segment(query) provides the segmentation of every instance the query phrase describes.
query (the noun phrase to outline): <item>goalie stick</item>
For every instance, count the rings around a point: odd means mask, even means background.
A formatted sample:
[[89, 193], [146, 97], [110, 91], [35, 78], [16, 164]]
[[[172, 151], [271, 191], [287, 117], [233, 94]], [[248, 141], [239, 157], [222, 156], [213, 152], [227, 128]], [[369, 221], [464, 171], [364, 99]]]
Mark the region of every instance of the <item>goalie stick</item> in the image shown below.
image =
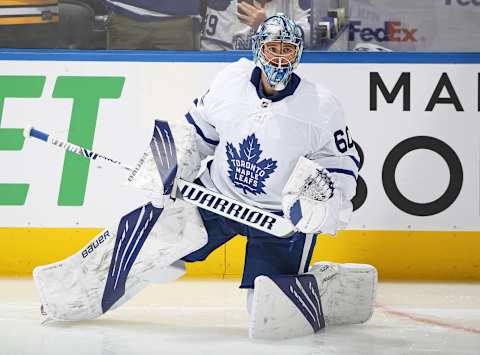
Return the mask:
[[[294, 227], [288, 220], [278, 215], [233, 199], [194, 183], [176, 177], [176, 153], [174, 139], [167, 121], [155, 120], [155, 125], [150, 147], [164, 186], [164, 194], [170, 194], [172, 198], [179, 198], [196, 206], [210, 211], [280, 238], [288, 238], [295, 232]], [[85, 148], [56, 138], [31, 126], [24, 128], [24, 138], [33, 137], [91, 160], [105, 162], [116, 165], [130, 172], [129, 180], [133, 179], [143, 165], [144, 159], [140, 159], [139, 163], [133, 168], [119, 161]]]

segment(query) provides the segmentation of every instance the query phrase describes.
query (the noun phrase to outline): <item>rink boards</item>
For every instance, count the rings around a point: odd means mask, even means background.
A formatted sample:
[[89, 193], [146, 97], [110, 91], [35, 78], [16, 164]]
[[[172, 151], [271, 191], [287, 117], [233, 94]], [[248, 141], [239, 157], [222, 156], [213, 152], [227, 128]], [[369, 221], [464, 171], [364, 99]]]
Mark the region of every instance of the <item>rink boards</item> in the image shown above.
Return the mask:
[[[335, 238], [320, 236], [313, 258], [355, 262], [367, 262], [377, 266], [383, 278], [480, 279], [480, 258], [475, 251], [480, 247], [480, 153], [479, 135], [480, 87], [480, 54], [464, 53], [305, 53], [299, 73], [330, 88], [343, 104], [349, 129], [365, 157], [360, 173], [356, 208], [349, 229]], [[0, 259], [0, 274], [29, 273], [34, 266], [63, 258], [81, 248], [101, 227], [109, 225], [119, 216], [143, 202], [136, 194], [122, 185], [126, 177], [124, 172], [107, 166], [99, 167], [38, 142], [24, 142], [20, 129], [30, 124], [59, 138], [68, 140], [133, 165], [145, 149], [154, 119], [181, 120], [196, 96], [203, 95], [214, 75], [222, 68], [245, 54], [240, 52], [210, 53], [184, 52], [82, 52], [0, 51], [0, 245], [5, 252]], [[239, 276], [243, 263], [243, 238], [238, 238], [215, 252], [205, 263], [191, 266], [189, 275]], [[343, 132], [335, 137], [340, 148], [352, 138]]]

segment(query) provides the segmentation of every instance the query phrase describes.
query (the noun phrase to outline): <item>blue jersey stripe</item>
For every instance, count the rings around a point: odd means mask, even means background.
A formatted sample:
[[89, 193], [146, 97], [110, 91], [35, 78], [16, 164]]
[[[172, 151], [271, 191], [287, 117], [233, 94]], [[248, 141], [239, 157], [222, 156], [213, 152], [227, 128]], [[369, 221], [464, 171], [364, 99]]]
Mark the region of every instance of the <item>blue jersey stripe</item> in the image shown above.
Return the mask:
[[359, 160], [357, 160], [355, 156], [349, 155], [349, 156], [355, 164], [356, 165], [359, 170], [361, 165], [361, 164]]
[[328, 171], [331, 173], [337, 173], [342, 174], [349, 175], [355, 178], [356, 180], [356, 175], [353, 171], [345, 169], [333, 168], [327, 168], [327, 172]]
[[219, 144], [219, 141], [214, 140], [207, 138], [201, 129], [196, 123], [190, 113], [187, 113], [185, 116], [188, 122], [194, 126], [198, 135], [207, 143], [215, 146]]

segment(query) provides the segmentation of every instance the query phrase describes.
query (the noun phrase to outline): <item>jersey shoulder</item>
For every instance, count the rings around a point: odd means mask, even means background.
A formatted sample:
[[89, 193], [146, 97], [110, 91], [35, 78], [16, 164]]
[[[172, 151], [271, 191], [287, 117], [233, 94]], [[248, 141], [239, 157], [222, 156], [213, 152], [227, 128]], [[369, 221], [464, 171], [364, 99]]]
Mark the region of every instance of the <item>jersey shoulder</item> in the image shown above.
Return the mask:
[[241, 59], [224, 67], [215, 77], [210, 87], [210, 92], [214, 95], [218, 95], [222, 96], [227, 93], [232, 91], [232, 89], [246, 84], [250, 82], [251, 74], [255, 66], [253, 62], [245, 58], [241, 58]]
[[302, 78], [302, 79], [291, 101], [292, 110], [297, 119], [313, 126], [325, 129], [332, 121], [339, 120], [343, 120], [343, 109], [340, 102], [333, 92], [326, 87], [320, 84]]

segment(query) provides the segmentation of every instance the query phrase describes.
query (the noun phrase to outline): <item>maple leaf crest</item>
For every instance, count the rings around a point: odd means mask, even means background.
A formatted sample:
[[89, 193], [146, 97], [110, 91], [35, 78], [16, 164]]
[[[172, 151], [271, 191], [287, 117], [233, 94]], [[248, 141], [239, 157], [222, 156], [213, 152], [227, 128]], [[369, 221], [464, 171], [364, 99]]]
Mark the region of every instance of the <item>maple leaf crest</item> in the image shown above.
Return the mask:
[[270, 158], [260, 160], [262, 151], [255, 134], [247, 136], [239, 145], [238, 152], [232, 143], [227, 142], [226, 148], [227, 160], [229, 167], [228, 173], [231, 180], [237, 188], [241, 188], [246, 195], [249, 192], [255, 195], [265, 193], [264, 189], [266, 180], [274, 172], [277, 167], [277, 161]]

